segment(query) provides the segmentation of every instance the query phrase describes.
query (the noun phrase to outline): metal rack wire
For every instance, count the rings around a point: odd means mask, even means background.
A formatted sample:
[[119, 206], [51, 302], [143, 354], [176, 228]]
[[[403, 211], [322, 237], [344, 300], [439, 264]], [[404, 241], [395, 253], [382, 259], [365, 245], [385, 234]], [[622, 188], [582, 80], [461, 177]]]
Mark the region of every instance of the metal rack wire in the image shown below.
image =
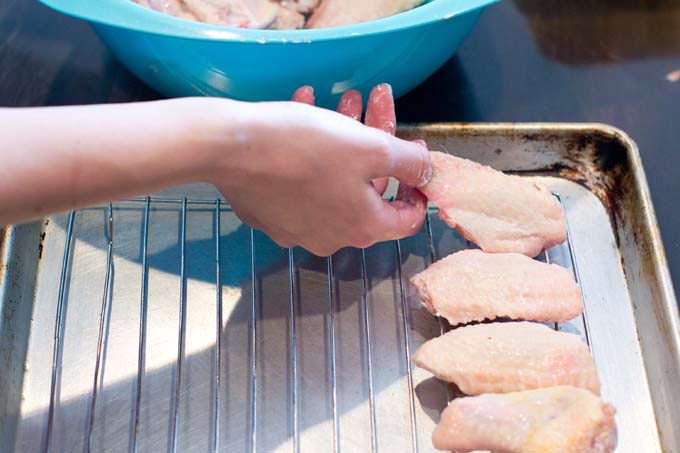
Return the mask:
[[[214, 210], [214, 240], [215, 260], [214, 265], [215, 293], [215, 340], [213, 385], [216, 390], [207, 409], [211, 413], [210, 445], [213, 452], [220, 449], [220, 408], [222, 356], [222, 332], [224, 319], [222, 293], [222, 271], [221, 214], [231, 208], [220, 200], [197, 200], [148, 197], [130, 201], [143, 207], [142, 227], [141, 288], [139, 303], [139, 333], [136, 362], [137, 370], [129, 448], [132, 453], [138, 451], [140, 422], [141, 399], [145, 373], [149, 300], [149, 236], [150, 212], [153, 205], [179, 205], [180, 214], [179, 231], [180, 256], [179, 269], [180, 277], [178, 338], [176, 363], [171, 401], [169, 450], [175, 452], [178, 448], [180, 386], [182, 381], [187, 339], [187, 217], [189, 206], [194, 205]], [[65, 324], [65, 299], [71, 271], [74, 236], [74, 224], [78, 213], [74, 211], [68, 215], [54, 330], [54, 347], [52, 357], [49, 408], [45, 435], [44, 452], [51, 451], [55, 407], [60, 381]], [[249, 397], [247, 445], [250, 451], [256, 451], [258, 446], [258, 323], [259, 297], [257, 283], [255, 232], [250, 228], [250, 265], [251, 295], [248, 325]], [[301, 452], [300, 433], [300, 378], [299, 373], [296, 299], [298, 288], [295, 250], [287, 249], [288, 277], [288, 327], [291, 410], [289, 414], [292, 431], [293, 452]], [[104, 325], [107, 314], [111, 309], [114, 235], [113, 205], [108, 203], [104, 231], [106, 239], [106, 272], [100, 310], [94, 376], [89, 406], [86, 447], [87, 451], [93, 450], [93, 436], [103, 348], [105, 344]], [[378, 451], [376, 400], [374, 377], [374, 342], [368, 296], [371, 289], [368, 277], [366, 251], [360, 250], [360, 279], [362, 286], [360, 302], [360, 329], [362, 337], [368, 394], [370, 448], [372, 452]], [[336, 281], [334, 257], [326, 259], [327, 294], [328, 300], [325, 328], [329, 343], [329, 396], [332, 418], [332, 450], [337, 453], [341, 450], [340, 419], [338, 404], [338, 345], [336, 329], [337, 297], [335, 293]], [[413, 368], [411, 364], [411, 323], [407, 301], [404, 272], [402, 268], [402, 243], [394, 240], [400, 307], [400, 325], [408, 392], [408, 414], [411, 452], [419, 451]], [[431, 214], [428, 210], [425, 227], [430, 263], [439, 259], [434, 241]], [[566, 249], [577, 280], [578, 273], [571, 245], [567, 242]], [[447, 322], [439, 318], [439, 330], [442, 334], [449, 329]], [[587, 338], [587, 322], [584, 313], [583, 326]], [[546, 251], [544, 259], [551, 263], [550, 252]], [[451, 391], [447, 388], [446, 401], [452, 398]]]

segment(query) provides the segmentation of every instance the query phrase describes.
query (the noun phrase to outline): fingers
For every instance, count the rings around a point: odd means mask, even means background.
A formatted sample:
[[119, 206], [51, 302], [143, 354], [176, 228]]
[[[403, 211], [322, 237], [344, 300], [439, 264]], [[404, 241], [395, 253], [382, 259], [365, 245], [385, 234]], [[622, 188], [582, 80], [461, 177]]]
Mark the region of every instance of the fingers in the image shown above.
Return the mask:
[[[393, 94], [390, 84], [380, 84], [373, 88], [370, 94], [367, 107], [365, 122], [367, 126], [379, 129], [393, 136], [396, 131], [396, 115]], [[379, 193], [383, 195], [389, 183], [389, 178], [381, 178], [373, 181], [374, 186]]]
[[313, 87], [309, 86], [302, 86], [295, 91], [292, 98], [293, 101], [302, 103], [310, 105], [315, 105], [315, 98], [314, 91]]
[[370, 94], [368, 102], [365, 120], [365, 124], [370, 127], [376, 128], [388, 133], [394, 135], [396, 131], [396, 115], [393, 95], [391, 86], [388, 84], [380, 84], [373, 88]]
[[361, 121], [363, 110], [363, 102], [361, 93], [355, 90], [351, 90], [343, 94], [338, 104], [337, 111], [342, 114], [350, 117], [358, 121]]
[[303, 247], [315, 255], [320, 256], [331, 256], [344, 246], [360, 248], [367, 248], [379, 242], [400, 239], [414, 235], [422, 228], [425, 218], [427, 203], [426, 198], [417, 189], [401, 186], [396, 201], [389, 202], [383, 199], [373, 190], [373, 196], [378, 199], [372, 212], [359, 220], [353, 227], [354, 235], [338, 243], [338, 236], [322, 242], [302, 243]]
[[393, 240], [415, 235], [422, 227], [425, 216], [427, 204], [426, 198], [418, 191], [412, 188], [400, 184], [398, 195], [396, 200], [392, 202], [386, 200], [382, 200], [382, 204], [380, 209], [376, 215], [376, 221], [375, 230], [380, 232], [382, 237], [377, 240]]

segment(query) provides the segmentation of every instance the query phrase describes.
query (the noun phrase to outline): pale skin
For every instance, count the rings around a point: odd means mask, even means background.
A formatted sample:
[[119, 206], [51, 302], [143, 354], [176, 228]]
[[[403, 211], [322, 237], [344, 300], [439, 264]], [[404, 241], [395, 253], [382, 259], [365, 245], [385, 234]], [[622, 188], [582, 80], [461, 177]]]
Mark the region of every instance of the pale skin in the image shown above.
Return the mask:
[[282, 247], [301, 246], [318, 255], [329, 255], [346, 246], [365, 247], [377, 242], [412, 235], [420, 229], [424, 218], [425, 200], [416, 190], [402, 190], [399, 199], [390, 203], [382, 199], [380, 178], [395, 176], [404, 186], [417, 187], [427, 183], [431, 171], [428, 151], [420, 144], [401, 140], [384, 131], [361, 124], [351, 112], [338, 113], [297, 102], [247, 103], [215, 98], [186, 98], [173, 100], [113, 105], [46, 108], [0, 109], [0, 225], [22, 222], [64, 210], [152, 192], [171, 186], [192, 182], [210, 182], [217, 187], [243, 221], [266, 233]]

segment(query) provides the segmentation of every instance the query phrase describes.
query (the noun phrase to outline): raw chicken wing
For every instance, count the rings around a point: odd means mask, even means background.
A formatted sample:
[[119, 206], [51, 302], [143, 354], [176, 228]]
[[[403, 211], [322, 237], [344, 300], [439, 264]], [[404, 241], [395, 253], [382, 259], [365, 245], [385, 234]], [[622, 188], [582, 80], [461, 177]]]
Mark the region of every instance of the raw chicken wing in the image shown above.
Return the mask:
[[440, 422], [433, 434], [433, 445], [438, 450], [457, 451], [488, 450], [512, 453], [612, 453], [616, 446], [615, 409], [587, 391], [576, 387], [561, 386], [535, 390], [504, 394], [492, 394], [456, 399], [444, 411]]
[[423, 3], [423, 0], [324, 0], [310, 18], [306, 26], [308, 28], [320, 28], [335, 27], [369, 21], [393, 15], [413, 8]]
[[284, 7], [304, 14], [308, 14], [314, 10], [319, 4], [319, 0], [282, 0], [281, 3]]
[[466, 250], [453, 254], [433, 264], [424, 271], [411, 278], [412, 291], [431, 313], [445, 318], [453, 325], [468, 323], [474, 321], [492, 320], [499, 317], [538, 321], [561, 322], [572, 319], [580, 314], [582, 310], [580, 291], [570, 272], [560, 266], [539, 262], [520, 254], [489, 254], [479, 250]]
[[509, 322], [475, 325], [455, 329], [442, 336], [426, 342], [419, 348], [414, 357], [415, 363], [444, 381], [455, 383], [464, 394], [477, 395], [484, 393], [502, 393], [562, 385], [569, 385], [587, 389], [599, 395], [600, 385], [595, 366], [586, 344], [576, 335], [555, 331], [543, 325], [529, 322]]
[[191, 20], [198, 20], [196, 16], [186, 8], [182, 0], [133, 0], [137, 3], [148, 8], [178, 17]]
[[293, 9], [286, 8], [272, 0], [134, 0], [141, 5], [182, 18], [191, 19], [207, 23], [247, 28], [301, 28], [304, 24], [305, 17]]
[[439, 215], [446, 223], [455, 228], [467, 239], [477, 244], [486, 252], [515, 252], [534, 257], [544, 249], [563, 242], [566, 238], [566, 224], [559, 202], [546, 188], [525, 178], [504, 174], [489, 167], [444, 153], [431, 152], [433, 176], [429, 183], [420, 190], [439, 207]]

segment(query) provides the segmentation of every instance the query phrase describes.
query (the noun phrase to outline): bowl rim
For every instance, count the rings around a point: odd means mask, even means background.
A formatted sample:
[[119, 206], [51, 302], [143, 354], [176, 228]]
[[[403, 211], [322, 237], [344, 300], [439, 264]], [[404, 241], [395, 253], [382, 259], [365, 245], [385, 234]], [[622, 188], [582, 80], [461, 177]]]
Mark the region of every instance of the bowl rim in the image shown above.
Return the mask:
[[485, 7], [500, 0], [432, 0], [417, 8], [385, 18], [353, 25], [330, 28], [294, 30], [272, 30], [246, 29], [205, 23], [179, 18], [141, 6], [130, 0], [39, 0], [45, 5], [62, 13], [97, 24], [165, 36], [213, 41], [251, 42], [261, 44], [272, 43], [306, 43], [371, 35], [409, 28], [447, 19]]

